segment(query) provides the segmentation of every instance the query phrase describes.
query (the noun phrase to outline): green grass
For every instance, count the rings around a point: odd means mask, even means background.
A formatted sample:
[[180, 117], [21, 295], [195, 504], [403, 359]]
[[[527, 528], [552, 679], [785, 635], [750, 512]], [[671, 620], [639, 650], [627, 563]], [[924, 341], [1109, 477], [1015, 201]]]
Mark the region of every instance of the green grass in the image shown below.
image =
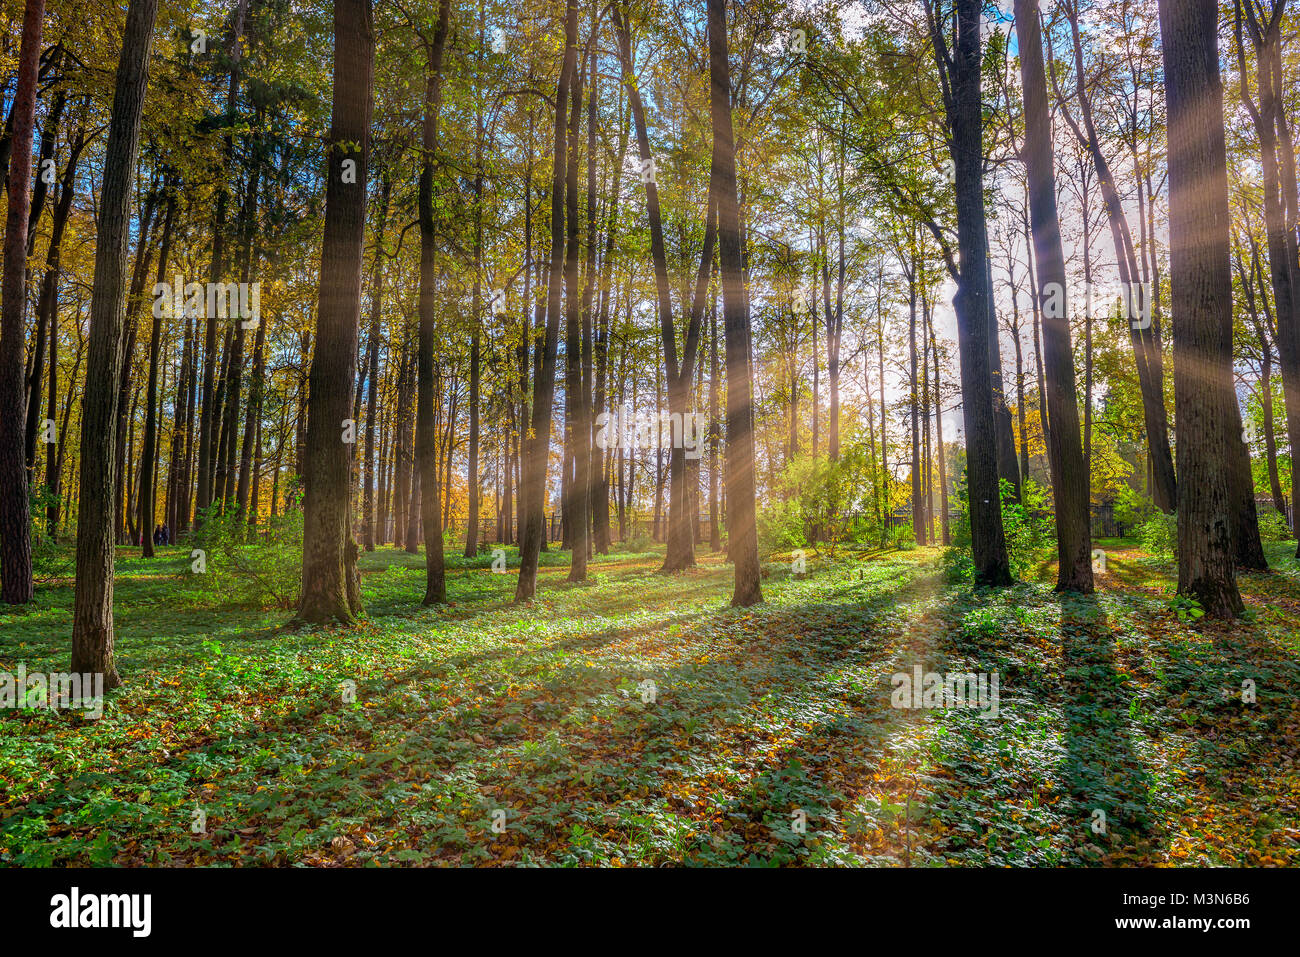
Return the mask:
[[[493, 574], [490, 553], [469, 561], [449, 552], [448, 607], [422, 608], [423, 558], [386, 547], [361, 559], [367, 618], [356, 629], [285, 629], [291, 610], [239, 607], [188, 577], [189, 551], [171, 547], [149, 562], [120, 550], [116, 597], [119, 667], [126, 682], [97, 722], [49, 710], [0, 711], [0, 864], [490, 864], [597, 865], [725, 864], [1300, 864], [1300, 782], [1291, 762], [1300, 747], [1300, 569], [1277, 549], [1277, 573], [1242, 578], [1251, 614], [1233, 625], [1189, 625], [1168, 611], [1171, 568], [1142, 559], [1128, 542], [1114, 542], [1098, 596], [1065, 599], [1050, 592], [1051, 566], [1038, 566], [1034, 581], [994, 594], [947, 583], [935, 549], [812, 556], [806, 577], [791, 576], [788, 561], [765, 564], [764, 606], [730, 609], [731, 568], [700, 551], [701, 568], [673, 578], [657, 574], [661, 551], [597, 558], [587, 584], [566, 584], [567, 554], [545, 554], [537, 602], [513, 604], [515, 573]], [[31, 606], [0, 612], [0, 670], [67, 668], [72, 582], [53, 574]], [[998, 671], [1001, 718], [987, 721], [968, 709], [894, 710], [889, 678], [918, 664], [937, 672]], [[1256, 704], [1239, 701], [1245, 679], [1257, 685]], [[1092, 830], [1098, 809], [1106, 812], [1106, 834]]]

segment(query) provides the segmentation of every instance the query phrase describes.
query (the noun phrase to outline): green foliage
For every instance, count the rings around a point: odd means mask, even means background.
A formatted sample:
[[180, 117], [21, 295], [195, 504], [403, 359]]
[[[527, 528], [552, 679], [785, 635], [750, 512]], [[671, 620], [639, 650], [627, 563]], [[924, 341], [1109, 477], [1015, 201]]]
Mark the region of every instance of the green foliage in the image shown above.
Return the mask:
[[1270, 506], [1266, 506], [1259, 509], [1258, 516], [1258, 523], [1261, 540], [1267, 542], [1280, 542], [1292, 540], [1291, 532], [1284, 516], [1274, 508]]
[[[1142, 577], [1108, 576], [1096, 598], [1063, 597], [1038, 584], [991, 591], [944, 587], [933, 550], [810, 563], [808, 576], [770, 575], [758, 607], [729, 609], [734, 570], [717, 556], [684, 578], [659, 576], [625, 554], [594, 559], [600, 582], [547, 590], [545, 610], [511, 603], [515, 577], [450, 554], [449, 608], [422, 608], [423, 557], [385, 546], [359, 557], [368, 619], [363, 629], [282, 630], [292, 613], [232, 609], [221, 595], [178, 616], [176, 567], [188, 567], [188, 549], [172, 546], [150, 561], [118, 550], [118, 643], [125, 686], [109, 694], [104, 719], [93, 723], [40, 709], [0, 713], [0, 866], [457, 865], [537, 866], [806, 865], [1018, 866], [1183, 864], [1288, 866], [1300, 862], [1300, 848], [1278, 837], [1276, 816], [1289, 794], [1285, 758], [1297, 749], [1288, 703], [1300, 692], [1291, 615], [1298, 580], [1286, 574], [1246, 577], [1242, 592], [1260, 620], [1232, 622], [1213, 644], [1194, 635], [1194, 603], [1179, 602], [1185, 617], [1164, 613], [1147, 586], [1171, 584], [1166, 569]], [[963, 708], [939, 708], [907, 721], [890, 705], [888, 674], [920, 664], [928, 670], [1001, 674], [1000, 720]], [[40, 606], [0, 611], [0, 656], [16, 648], [29, 669], [52, 670], [66, 659], [72, 583], [44, 588]], [[1261, 707], [1242, 707], [1222, 694], [1257, 680]], [[1106, 809], [1113, 837], [1097, 838], [1087, 828], [1094, 808]], [[567, 553], [551, 548], [542, 563], [560, 570]], [[507, 831], [491, 832], [493, 809], [506, 810]], [[192, 830], [196, 808], [206, 813], [206, 833]], [[806, 834], [791, 827], [795, 810], [806, 814]]]
[[1156, 510], [1139, 529], [1139, 537], [1143, 548], [1151, 557], [1161, 561], [1170, 561], [1177, 557], [1177, 514], [1167, 514]]
[[843, 444], [839, 460], [832, 462], [827, 458], [802, 455], [791, 461], [778, 477], [771, 502], [761, 509], [758, 517], [760, 547], [768, 554], [806, 545], [814, 539], [829, 545], [832, 558], [836, 546], [843, 541], [867, 542], [875, 539], [878, 529], [869, 500], [869, 491], [873, 486], [869, 450], [860, 441]]
[[961, 547], [953, 546], [944, 550], [941, 559], [941, 566], [946, 581], [950, 584], [955, 585], [970, 584], [974, 578], [974, 567], [973, 560], [969, 547]]
[[903, 525], [895, 526], [891, 531], [891, 538], [893, 546], [896, 550], [904, 551], [916, 548], [914, 524], [909, 522]]
[[1199, 601], [1195, 598], [1190, 596], [1177, 595], [1168, 602], [1169, 609], [1174, 612], [1180, 622], [1190, 622], [1204, 617], [1204, 611]]
[[74, 578], [76, 561], [75, 552], [56, 544], [54, 540], [45, 535], [39, 535], [32, 538], [32, 566], [34, 580], [38, 583], [48, 583], [62, 579]]
[[1158, 511], [1149, 497], [1125, 484], [1118, 492], [1114, 505], [1114, 518], [1119, 525], [1129, 529], [1137, 528], [1143, 525]]
[[245, 519], [233, 509], [222, 515], [215, 504], [204, 513], [198, 529], [191, 537], [190, 564], [184, 573], [192, 588], [206, 601], [218, 601], [244, 607], [289, 609], [297, 605], [301, 589], [303, 524], [301, 511], [294, 510], [264, 522], [255, 535]]
[[1012, 486], [1005, 480], [1001, 480], [1003, 526], [1011, 572], [1017, 578], [1024, 578], [1034, 565], [1042, 558], [1045, 548], [1055, 540], [1055, 523], [1050, 504], [1050, 491], [1030, 479], [1023, 483], [1021, 500], [1017, 502], [1012, 493]]
[[802, 509], [797, 501], [774, 500], [760, 509], [757, 516], [758, 539], [760, 551], [765, 555], [787, 551], [807, 544]]
[[650, 536], [645, 530], [638, 529], [624, 542], [620, 546], [622, 550], [633, 553], [643, 553], [650, 550], [652, 543]]
[[[1010, 482], [1001, 479], [1002, 521], [1010, 568], [1016, 578], [1027, 577], [1028, 572], [1045, 557], [1045, 551], [1055, 540], [1055, 523], [1051, 508], [1050, 490], [1031, 480], [1023, 484], [1021, 501], [1015, 500]], [[973, 581], [972, 540], [968, 502], [968, 489], [963, 477], [957, 484], [958, 516], [952, 527], [952, 547], [946, 549], [941, 560], [945, 576], [953, 584]]]

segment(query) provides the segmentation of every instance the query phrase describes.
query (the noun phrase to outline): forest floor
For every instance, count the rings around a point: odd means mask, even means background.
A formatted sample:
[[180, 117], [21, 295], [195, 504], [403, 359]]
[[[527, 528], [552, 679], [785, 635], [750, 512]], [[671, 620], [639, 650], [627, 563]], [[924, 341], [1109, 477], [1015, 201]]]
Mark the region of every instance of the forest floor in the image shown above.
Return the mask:
[[[1121, 542], [1107, 542], [1108, 570], [1090, 599], [1054, 596], [1047, 562], [1024, 584], [993, 594], [947, 583], [939, 549], [810, 555], [807, 576], [794, 577], [788, 561], [764, 565], [765, 605], [730, 609], [731, 568], [701, 549], [699, 569], [673, 578], [657, 574], [660, 553], [620, 554], [594, 561], [588, 584], [567, 585], [564, 553], [546, 554], [535, 604], [512, 605], [515, 573], [493, 574], [489, 560], [451, 559], [448, 607], [422, 609], [423, 558], [387, 547], [362, 557], [367, 620], [354, 629], [286, 630], [290, 612], [240, 609], [184, 591], [190, 553], [171, 547], [151, 562], [120, 549], [116, 597], [119, 667], [126, 683], [95, 722], [70, 712], [29, 709], [0, 711], [0, 864], [360, 865], [364, 864], [613, 865], [1300, 865], [1300, 565], [1275, 548], [1273, 573], [1241, 576], [1248, 616], [1227, 626], [1181, 621], [1169, 602], [1174, 569]], [[66, 577], [40, 588], [34, 605], [0, 612], [0, 670], [61, 671], [67, 668], [73, 583]], [[968, 708], [894, 709], [890, 676], [923, 672], [998, 672], [998, 718]], [[1254, 681], [1256, 702], [1242, 702], [1245, 681]]]

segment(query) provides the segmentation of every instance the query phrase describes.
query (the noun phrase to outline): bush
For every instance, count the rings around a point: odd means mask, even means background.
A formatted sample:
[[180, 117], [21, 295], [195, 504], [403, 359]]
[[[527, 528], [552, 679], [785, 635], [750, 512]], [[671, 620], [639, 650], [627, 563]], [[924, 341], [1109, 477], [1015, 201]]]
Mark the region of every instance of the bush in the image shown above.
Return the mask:
[[775, 503], [759, 515], [760, 544], [769, 554], [814, 542], [828, 545], [832, 559], [837, 545], [845, 540], [868, 541], [878, 524], [870, 519], [872, 478], [869, 453], [861, 443], [851, 442], [842, 446], [838, 461], [804, 455], [796, 456], [779, 474], [773, 491]]
[[904, 525], [898, 526], [892, 530], [892, 540], [893, 546], [896, 550], [903, 551], [914, 549], [916, 547], [915, 538], [915, 530], [913, 524], [910, 522]]
[[[71, 579], [75, 578], [76, 560], [75, 546], [59, 545], [47, 535], [33, 535], [31, 548], [32, 554], [32, 568], [34, 580], [40, 583], [48, 584], [63, 579]], [[45, 522], [38, 523], [43, 528]]]
[[1258, 523], [1261, 539], [1266, 542], [1280, 542], [1292, 540], [1291, 532], [1284, 516], [1273, 507], [1265, 506], [1258, 511]]
[[[293, 608], [298, 604], [301, 589], [303, 521], [302, 512], [296, 509], [270, 520], [258, 534], [254, 534], [243, 519], [233, 510], [222, 516], [213, 506], [205, 513], [198, 531], [193, 534], [191, 544], [191, 563], [186, 569], [186, 575], [198, 590], [221, 602], [256, 607]], [[194, 548], [202, 551], [202, 561], [195, 568]]]
[[1024, 482], [1020, 502], [1013, 498], [1011, 484], [1002, 479], [1001, 486], [1003, 500], [1002, 511], [1003, 525], [1010, 567], [1013, 577], [1023, 578], [1040, 559], [1046, 546], [1055, 540], [1055, 523], [1048, 500], [1048, 491], [1032, 480]]
[[1177, 514], [1167, 514], [1157, 511], [1139, 528], [1139, 536], [1143, 549], [1152, 557], [1164, 560], [1173, 560], [1177, 553]]
[[957, 585], [972, 583], [974, 578], [974, 569], [973, 560], [968, 548], [954, 547], [948, 547], [942, 554], [941, 563], [945, 579], [951, 584]]
[[651, 547], [651, 540], [649, 535], [643, 530], [638, 530], [625, 541], [621, 545], [623, 550], [630, 553], [642, 553], [648, 551]]
[[760, 510], [757, 517], [757, 526], [759, 547], [762, 554], [769, 555], [805, 546], [806, 540], [804, 519], [799, 503], [795, 500], [772, 502]]
[[1121, 528], [1121, 532], [1125, 529], [1141, 528], [1158, 511], [1148, 497], [1126, 485], [1119, 490], [1114, 506], [1114, 519]]

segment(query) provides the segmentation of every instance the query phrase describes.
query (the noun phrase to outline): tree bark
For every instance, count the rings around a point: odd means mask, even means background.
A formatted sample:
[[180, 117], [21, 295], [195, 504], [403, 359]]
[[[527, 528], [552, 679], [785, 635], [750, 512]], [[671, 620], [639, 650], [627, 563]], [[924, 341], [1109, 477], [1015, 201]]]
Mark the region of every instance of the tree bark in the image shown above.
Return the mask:
[[752, 375], [750, 359], [750, 322], [744, 286], [744, 271], [734, 135], [732, 120], [730, 70], [726, 29], [726, 0], [707, 0], [710, 78], [710, 108], [713, 132], [711, 174], [716, 190], [720, 274], [723, 296], [727, 391], [727, 466], [726, 487], [728, 532], [734, 569], [733, 606], [750, 606], [762, 601], [755, 508], [755, 473], [753, 439]]
[[[170, 314], [174, 299], [160, 303], [155, 296], [149, 351], [149, 366], [146, 395], [146, 404], [142, 454], [140, 461], [138, 502], [142, 557], [154, 558], [153, 528], [155, 512], [155, 498], [154, 477], [157, 455], [159, 354], [161, 346], [163, 319]], [[163, 284], [166, 278], [176, 200], [174, 193], [168, 197], [156, 279], [156, 283]]]
[[1240, 442], [1240, 433], [1233, 434], [1232, 341], [1232, 305], [1226, 151], [1217, 43], [1217, 4], [1212, 0], [1158, 0], [1168, 113], [1170, 208], [1170, 263], [1174, 348], [1176, 419], [1179, 427], [1178, 468], [1182, 494], [1178, 509], [1179, 594], [1196, 598], [1209, 618], [1230, 618], [1243, 610], [1234, 572], [1229, 442]]
[[379, 346], [381, 334], [383, 287], [384, 232], [388, 214], [391, 189], [391, 179], [385, 170], [381, 185], [380, 213], [376, 229], [374, 266], [371, 287], [371, 321], [368, 336], [367, 369], [368, 384], [366, 414], [367, 423], [364, 456], [364, 477], [362, 510], [363, 534], [363, 546], [367, 552], [375, 549], [375, 452], [376, 420], [378, 413]]
[[0, 314], [0, 580], [0, 599], [9, 604], [24, 604], [33, 598], [28, 481], [24, 446], [26, 410], [24, 390], [26, 274], [33, 136], [44, 7], [44, 0], [26, 0], [19, 54], [18, 79], [14, 104], [8, 184], [8, 199]]
[[443, 62], [450, 14], [450, 0], [441, 0], [437, 25], [428, 53], [422, 132], [423, 155], [419, 185], [419, 218], [421, 239], [416, 429], [415, 442], [421, 492], [421, 521], [426, 552], [426, 586], [423, 605], [446, 603], [445, 567], [435, 425], [434, 353], [436, 346], [436, 227], [433, 208], [433, 168], [438, 142], [438, 127], [441, 104]]
[[1087, 150], [1096, 171], [1115, 251], [1136, 362], [1154, 479], [1153, 496], [1156, 507], [1171, 513], [1177, 504], [1177, 489], [1173, 459], [1170, 447], [1164, 397], [1164, 380], [1161, 338], [1152, 303], [1142, 291], [1136, 253], [1118, 189], [1108, 162], [1102, 150], [1093, 119], [1091, 104], [1086, 88], [1083, 54], [1078, 22], [1078, 9], [1077, 0], [1064, 8], [1070, 26], [1077, 85], [1076, 97], [1084, 126], [1080, 129], [1066, 111], [1065, 116], [1081, 145]]
[[1024, 153], [1029, 189], [1029, 204], [1040, 307], [1036, 310], [1043, 316], [1043, 368], [1047, 391], [1046, 402], [1051, 429], [1047, 439], [1057, 530], [1058, 572], [1056, 590], [1086, 593], [1093, 592], [1089, 503], [1089, 481], [1080, 441], [1079, 414], [1068, 314], [1065, 304], [1066, 272], [1056, 199], [1055, 167], [1037, 0], [1016, 0], [1014, 16], [1020, 52], [1026, 128]]
[[990, 368], [991, 306], [983, 184], [983, 144], [981, 86], [981, 55], [982, 3], [978, 0], [957, 0], [955, 7], [957, 36], [954, 50], [950, 56], [942, 28], [931, 9], [929, 21], [941, 74], [950, 78], [944, 101], [952, 136], [951, 151], [954, 164], [959, 249], [961, 264], [954, 306], [957, 318], [967, 454], [969, 508], [976, 585], [1003, 586], [1012, 583], [1002, 522], [999, 483], [999, 459], [992, 376]]
[[310, 371], [306, 449], [302, 597], [297, 617], [311, 623], [350, 622], [362, 611], [355, 576], [356, 545], [352, 540], [350, 516], [350, 450], [343, 440], [343, 424], [350, 416], [356, 370], [362, 284], [375, 38], [370, 0], [335, 0], [333, 22], [335, 40], [332, 107], [315, 348]]
[[577, 0], [567, 0], [565, 22], [565, 48], [558, 80], [555, 102], [553, 162], [551, 196], [551, 243], [544, 340], [536, 358], [540, 361], [535, 369], [530, 435], [526, 438], [524, 454], [524, 479], [521, 490], [526, 519], [521, 529], [520, 568], [516, 591], [516, 601], [530, 601], [535, 595], [540, 553], [547, 534], [544, 511], [546, 500], [546, 475], [550, 448], [556, 360], [558, 345], [565, 236], [566, 143], [565, 124], [570, 89], [576, 69]]
[[125, 312], [125, 287], [132, 184], [136, 175], [140, 122], [143, 109], [157, 0], [132, 0], [128, 8], [106, 146], [90, 318], [89, 362], [83, 403], [80, 483], [71, 672], [102, 674], [105, 690], [121, 685], [114, 658], [113, 592], [114, 586], [113, 501], [117, 406]]

